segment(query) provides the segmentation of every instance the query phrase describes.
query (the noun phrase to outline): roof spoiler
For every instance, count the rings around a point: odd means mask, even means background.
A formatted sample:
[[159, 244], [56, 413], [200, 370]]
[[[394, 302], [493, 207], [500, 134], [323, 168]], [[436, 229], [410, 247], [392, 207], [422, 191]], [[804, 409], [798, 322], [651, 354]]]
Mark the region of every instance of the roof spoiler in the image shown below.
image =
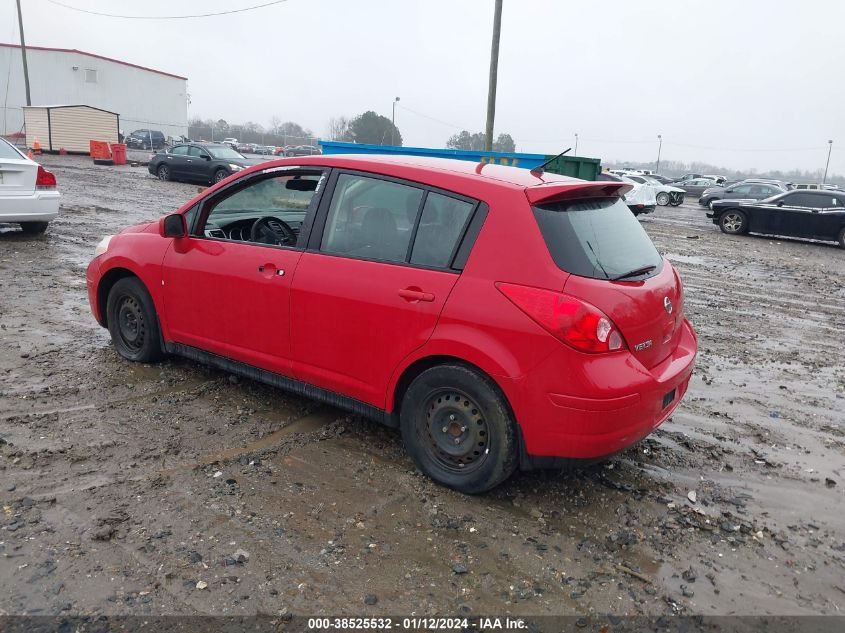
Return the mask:
[[633, 188], [631, 183], [603, 181], [591, 181], [579, 183], [562, 183], [552, 182], [541, 185], [527, 187], [525, 191], [529, 203], [533, 205], [544, 203], [575, 199], [579, 199], [607, 197], [621, 197]]

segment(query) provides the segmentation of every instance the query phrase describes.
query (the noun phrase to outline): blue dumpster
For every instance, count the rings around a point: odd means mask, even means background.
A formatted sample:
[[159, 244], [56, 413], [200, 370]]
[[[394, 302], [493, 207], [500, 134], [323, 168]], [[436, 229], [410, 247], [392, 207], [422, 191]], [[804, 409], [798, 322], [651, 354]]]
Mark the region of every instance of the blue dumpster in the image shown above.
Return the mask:
[[491, 163], [530, 169], [543, 164], [547, 159], [546, 155], [540, 154], [491, 152], [409, 147], [386, 146], [330, 141], [320, 141], [323, 154], [369, 154], [392, 155], [410, 155], [457, 159], [479, 163]]

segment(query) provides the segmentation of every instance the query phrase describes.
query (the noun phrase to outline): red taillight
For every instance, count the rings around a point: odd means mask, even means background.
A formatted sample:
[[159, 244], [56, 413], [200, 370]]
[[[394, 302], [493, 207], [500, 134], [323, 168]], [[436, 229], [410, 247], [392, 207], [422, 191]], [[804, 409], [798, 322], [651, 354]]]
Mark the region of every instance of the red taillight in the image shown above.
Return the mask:
[[51, 189], [56, 188], [57, 182], [54, 174], [51, 172], [45, 169], [39, 164], [36, 179], [36, 189]]
[[555, 291], [499, 282], [497, 286], [502, 293], [528, 316], [561, 341], [580, 351], [591, 353], [600, 353], [626, 349], [626, 344], [621, 334], [609, 318], [596, 307], [575, 297]]

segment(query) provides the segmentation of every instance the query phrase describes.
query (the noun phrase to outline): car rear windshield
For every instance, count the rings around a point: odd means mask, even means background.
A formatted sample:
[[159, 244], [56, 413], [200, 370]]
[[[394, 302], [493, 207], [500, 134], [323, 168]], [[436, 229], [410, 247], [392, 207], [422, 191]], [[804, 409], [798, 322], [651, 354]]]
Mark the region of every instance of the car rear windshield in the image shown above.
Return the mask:
[[615, 279], [640, 269], [654, 268], [635, 277], [642, 278], [658, 271], [663, 260], [639, 222], [621, 199], [615, 198], [596, 199], [550, 203], [533, 207], [534, 214], [551, 256], [559, 268], [574, 275], [598, 279]]

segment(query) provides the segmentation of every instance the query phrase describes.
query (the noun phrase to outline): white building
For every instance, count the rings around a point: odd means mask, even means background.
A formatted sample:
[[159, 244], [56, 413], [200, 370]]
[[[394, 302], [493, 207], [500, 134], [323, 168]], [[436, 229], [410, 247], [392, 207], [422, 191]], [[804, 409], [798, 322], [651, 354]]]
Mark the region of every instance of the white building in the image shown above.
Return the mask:
[[[77, 50], [27, 46], [27, 58], [30, 82], [31, 102], [33, 106], [59, 104], [84, 104], [119, 114], [121, 130], [127, 135], [136, 129], [150, 129], [162, 131], [165, 137], [187, 135], [187, 79], [181, 76]], [[22, 107], [27, 104], [20, 45], [0, 43], [0, 135], [12, 135], [22, 131], [24, 120]]]

